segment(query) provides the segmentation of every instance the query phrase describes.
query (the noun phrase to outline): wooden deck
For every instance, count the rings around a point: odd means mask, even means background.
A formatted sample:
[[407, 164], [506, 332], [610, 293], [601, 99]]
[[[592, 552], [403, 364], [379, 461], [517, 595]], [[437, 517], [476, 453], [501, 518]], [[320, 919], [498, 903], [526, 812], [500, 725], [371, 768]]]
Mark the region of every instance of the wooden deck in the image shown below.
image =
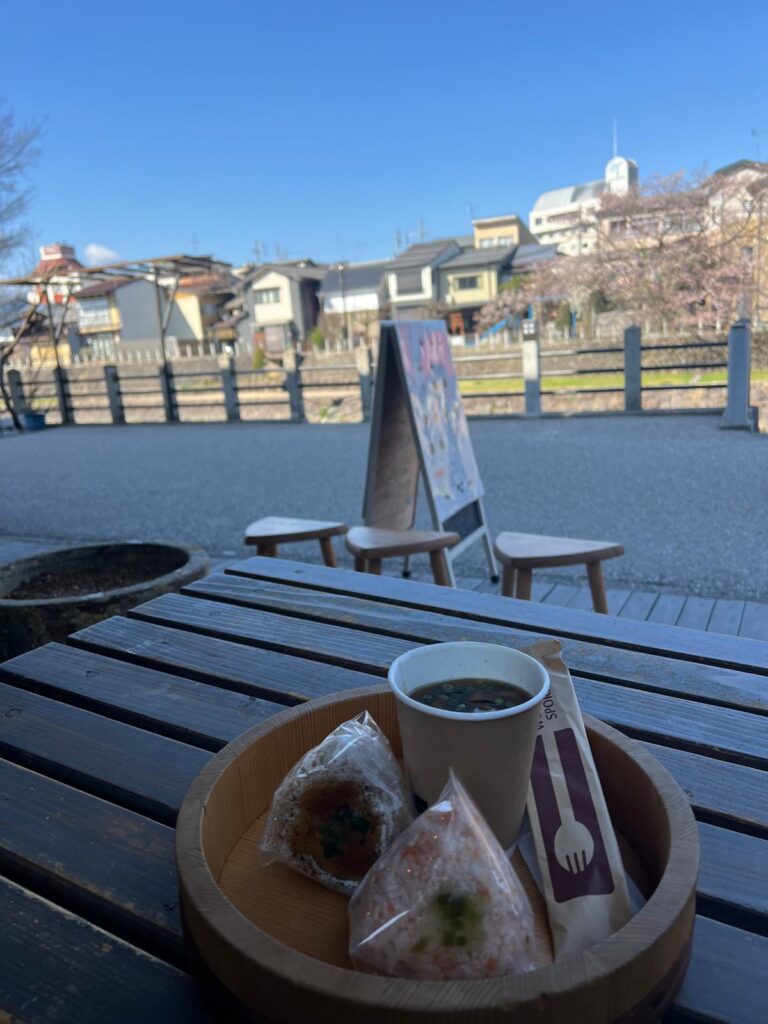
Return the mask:
[[[689, 628], [768, 641], [768, 602], [749, 601], [690, 595], [640, 589], [607, 587], [609, 613], [618, 617]], [[587, 585], [546, 582], [533, 578], [532, 601], [584, 610], [592, 610], [591, 596]], [[68, 545], [37, 538], [0, 537], [0, 567], [14, 560]], [[460, 588], [489, 593], [499, 593], [499, 585], [481, 577], [462, 577], [457, 581]], [[211, 558], [211, 570], [218, 573], [241, 559], [236, 558]], [[422, 572], [413, 572], [410, 579], [420, 582], [432, 582], [431, 574]], [[393, 562], [389, 575], [396, 575]]]

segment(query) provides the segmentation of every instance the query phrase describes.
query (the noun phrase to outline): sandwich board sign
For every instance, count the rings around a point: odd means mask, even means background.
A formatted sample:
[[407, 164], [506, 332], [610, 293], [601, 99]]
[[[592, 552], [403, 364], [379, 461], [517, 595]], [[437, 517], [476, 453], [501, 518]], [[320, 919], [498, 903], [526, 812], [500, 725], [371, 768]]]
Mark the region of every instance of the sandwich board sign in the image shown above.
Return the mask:
[[477, 540], [484, 544], [490, 575], [497, 576], [482, 500], [484, 491], [473, 452], [444, 321], [382, 321], [374, 395], [363, 516], [366, 526], [399, 530], [413, 527], [420, 478], [423, 484], [435, 529], [455, 531], [462, 537], [458, 545], [446, 551], [451, 582], [455, 583], [452, 561]]

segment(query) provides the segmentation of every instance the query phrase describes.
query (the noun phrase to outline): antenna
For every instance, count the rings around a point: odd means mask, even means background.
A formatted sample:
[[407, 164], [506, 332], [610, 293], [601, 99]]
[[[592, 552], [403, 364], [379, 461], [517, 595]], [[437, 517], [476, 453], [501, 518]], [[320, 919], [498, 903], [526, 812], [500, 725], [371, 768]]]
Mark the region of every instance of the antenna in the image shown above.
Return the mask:
[[754, 141], [755, 153], [755, 160], [760, 163], [760, 132], [757, 128], [753, 127], [751, 130], [751, 134]]
[[470, 216], [470, 220], [474, 220], [477, 209], [477, 203], [473, 200], [469, 199], [466, 203], [466, 208]]
[[418, 241], [423, 242], [425, 238], [425, 227], [423, 219], [420, 218], [418, 221]]
[[614, 116], [613, 123], [613, 157], [615, 158], [618, 153], [618, 139], [617, 120]]

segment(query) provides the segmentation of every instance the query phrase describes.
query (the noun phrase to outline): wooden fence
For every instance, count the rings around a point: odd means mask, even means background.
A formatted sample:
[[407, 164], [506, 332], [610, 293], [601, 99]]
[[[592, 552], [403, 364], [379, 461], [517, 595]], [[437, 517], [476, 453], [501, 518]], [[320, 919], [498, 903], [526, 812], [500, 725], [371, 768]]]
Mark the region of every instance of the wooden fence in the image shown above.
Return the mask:
[[[757, 419], [750, 405], [750, 329], [746, 321], [733, 325], [727, 340], [643, 344], [639, 327], [627, 328], [621, 346], [542, 347], [536, 338], [528, 338], [510, 351], [453, 356], [468, 415], [542, 415], [550, 412], [605, 411], [639, 413], [655, 406], [653, 396], [660, 392], [695, 393], [696, 403], [688, 411], [724, 409], [722, 425], [755, 429]], [[353, 363], [311, 363], [292, 351], [285, 352], [281, 366], [256, 370], [237, 366], [234, 358], [208, 369], [185, 370], [184, 363], [161, 365], [93, 365], [34, 372], [11, 370], [8, 377], [15, 407], [20, 414], [45, 412], [48, 423], [72, 424], [101, 422], [119, 424], [146, 422], [277, 420], [296, 422], [321, 419], [333, 406], [345, 403], [358, 421], [370, 417], [375, 368], [369, 348], [356, 348]], [[702, 402], [702, 394], [711, 394], [716, 404]], [[689, 382], [672, 378], [681, 374], [696, 378]]]

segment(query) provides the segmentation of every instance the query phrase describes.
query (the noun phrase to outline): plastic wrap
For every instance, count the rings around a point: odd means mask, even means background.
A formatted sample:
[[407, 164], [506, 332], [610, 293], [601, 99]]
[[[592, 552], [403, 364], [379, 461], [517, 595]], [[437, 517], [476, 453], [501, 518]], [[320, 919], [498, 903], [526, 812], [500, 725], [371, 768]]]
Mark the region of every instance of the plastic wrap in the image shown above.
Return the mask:
[[331, 889], [351, 895], [372, 865], [413, 819], [411, 800], [400, 768], [385, 737], [368, 711], [339, 726], [297, 762], [275, 792], [260, 844], [260, 855], [262, 864], [283, 863]]
[[533, 918], [528, 899], [510, 862], [464, 787], [452, 772], [438, 802], [426, 810], [374, 865], [350, 902], [350, 956], [356, 966], [391, 976], [428, 980], [485, 978], [532, 969], [535, 965]]

